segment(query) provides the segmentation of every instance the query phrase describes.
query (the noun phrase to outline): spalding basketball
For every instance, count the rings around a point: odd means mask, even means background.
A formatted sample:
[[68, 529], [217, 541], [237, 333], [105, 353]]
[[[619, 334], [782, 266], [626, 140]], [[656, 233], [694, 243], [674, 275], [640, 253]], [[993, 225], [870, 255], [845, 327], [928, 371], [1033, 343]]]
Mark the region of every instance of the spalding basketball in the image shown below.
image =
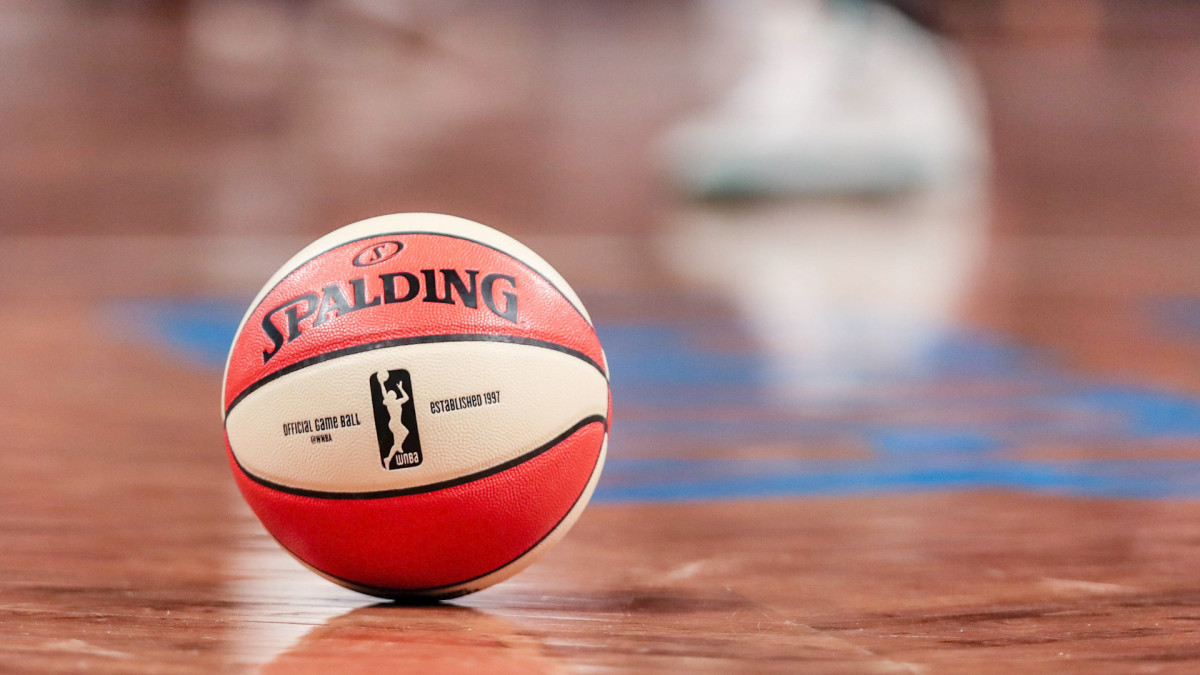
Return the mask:
[[509, 236], [469, 220], [437, 214], [397, 214], [368, 219], [339, 229], [301, 250], [268, 280], [242, 319], [225, 368], [223, 407], [228, 457], [241, 492], [265, 527], [289, 553], [326, 578], [363, 593], [392, 598], [447, 598], [479, 590], [519, 572], [557, 542], [574, 523], [590, 498], [604, 462], [611, 405], [606, 360], [586, 309], [564, 279], [543, 259]]

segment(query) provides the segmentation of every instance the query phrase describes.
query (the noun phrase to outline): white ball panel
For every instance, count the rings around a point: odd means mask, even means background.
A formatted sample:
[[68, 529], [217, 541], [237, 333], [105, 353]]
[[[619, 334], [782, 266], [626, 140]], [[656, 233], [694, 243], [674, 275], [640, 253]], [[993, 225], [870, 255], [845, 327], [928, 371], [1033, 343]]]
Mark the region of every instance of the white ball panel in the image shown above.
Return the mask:
[[[595, 367], [582, 359], [547, 347], [501, 342], [441, 342], [404, 345], [361, 352], [318, 363], [269, 381], [243, 398], [227, 416], [226, 427], [233, 452], [241, 466], [257, 477], [294, 489], [347, 493], [411, 489], [490, 469], [541, 447], [589, 416], [607, 416], [608, 382]], [[383, 467], [369, 382], [374, 373], [398, 369], [409, 370], [416, 421], [423, 458], [421, 465], [392, 469]], [[481, 395], [499, 391], [498, 402], [433, 413], [431, 402]], [[333, 417], [359, 423], [325, 430], [315, 428], [315, 420]], [[304, 422], [295, 433], [285, 434], [285, 423]], [[329, 435], [315, 443], [314, 436]]]

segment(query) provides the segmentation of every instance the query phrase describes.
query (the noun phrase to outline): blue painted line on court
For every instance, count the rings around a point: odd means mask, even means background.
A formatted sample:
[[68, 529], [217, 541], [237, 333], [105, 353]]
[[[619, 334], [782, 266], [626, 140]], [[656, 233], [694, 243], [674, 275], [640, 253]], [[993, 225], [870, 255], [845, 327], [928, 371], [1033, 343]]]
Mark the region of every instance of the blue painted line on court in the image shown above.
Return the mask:
[[[963, 466], [944, 465], [924, 466], [880, 464], [869, 462], [835, 471], [737, 473], [700, 477], [688, 474], [696, 469], [697, 460], [677, 460], [678, 466], [665, 471], [673, 476], [671, 480], [662, 480], [659, 472], [639, 472], [638, 479], [610, 481], [606, 489], [597, 491], [595, 498], [598, 503], [702, 501], [802, 496], [834, 496], [860, 494], [918, 493], [959, 489], [1012, 490], [1077, 496], [1119, 498], [1190, 498], [1200, 494], [1200, 469], [1195, 462], [1153, 462], [1162, 465], [1153, 472], [1145, 472], [1144, 461], [1091, 462], [1063, 465], [1026, 462], [993, 462]], [[625, 465], [633, 460], [612, 460], [607, 470], [624, 479], [631, 469]]]
[[140, 339], [162, 347], [194, 363], [208, 367], [223, 367], [235, 332], [245, 309], [244, 303], [227, 300], [206, 299], [185, 301], [171, 300], [145, 300], [116, 303], [113, 308], [113, 314], [120, 316], [127, 335], [133, 330]]
[[[610, 362], [616, 410], [608, 465], [594, 498], [600, 503], [665, 502], [903, 493], [976, 489], [1001, 489], [1064, 495], [1138, 499], [1200, 497], [1200, 461], [1153, 459], [1154, 443], [1200, 443], [1200, 398], [1151, 386], [1108, 382], [1065, 371], [1050, 356], [986, 333], [960, 333], [944, 335], [899, 370], [853, 373], [854, 388], [838, 397], [804, 396], [804, 372], [789, 373], [802, 394], [794, 396], [783, 390], [771, 362], [754, 352], [720, 351], [703, 347], [713, 328], [728, 328], [730, 324], [603, 324], [599, 331]], [[220, 368], [243, 310], [241, 303], [221, 301], [125, 302], [116, 309], [139, 328], [138, 337], [170, 349], [205, 367]], [[733, 452], [745, 446], [763, 445], [792, 448], [790, 457], [741, 459], [653, 455], [665, 447], [676, 453], [690, 445]], [[1020, 449], [1062, 446], [1104, 448], [1106, 460], [1039, 461], [1014, 458]], [[1200, 336], [1200, 301], [1169, 305], [1173, 328]], [[804, 449], [848, 445], [860, 447], [866, 456], [852, 459], [806, 458]], [[1137, 451], [1139, 459], [1119, 459], [1122, 450]]]
[[968, 453], [994, 452], [1003, 446], [995, 436], [977, 431], [917, 427], [912, 428], [884, 428], [866, 434], [871, 446], [881, 452], [906, 454], [947, 452]]
[[1133, 498], [1189, 498], [1200, 494], [1200, 467], [1197, 462], [1126, 460], [1050, 463], [1007, 461], [963, 462], [948, 458], [942, 461], [908, 462], [824, 462], [805, 462], [808, 466], [787, 467], [744, 460], [735, 467], [727, 460], [671, 460], [668, 464], [644, 465], [638, 460], [617, 458], [606, 466], [607, 489], [596, 491], [597, 502], [650, 502], [699, 501], [823, 495], [915, 493], [961, 489], [1011, 490], [1079, 496]]
[[1144, 308], [1151, 324], [1157, 326], [1165, 335], [1194, 340], [1200, 339], [1200, 298], [1188, 297], [1159, 297], [1146, 302]]

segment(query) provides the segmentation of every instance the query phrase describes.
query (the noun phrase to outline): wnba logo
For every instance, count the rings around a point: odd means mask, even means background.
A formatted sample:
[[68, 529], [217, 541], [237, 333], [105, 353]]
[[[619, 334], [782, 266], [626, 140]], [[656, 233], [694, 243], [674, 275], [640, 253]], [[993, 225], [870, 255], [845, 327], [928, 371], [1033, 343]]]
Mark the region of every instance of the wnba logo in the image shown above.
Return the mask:
[[421, 447], [416, 420], [416, 409], [413, 400], [410, 372], [402, 370], [380, 371], [371, 375], [369, 381], [382, 468], [393, 470], [420, 465], [422, 461]]

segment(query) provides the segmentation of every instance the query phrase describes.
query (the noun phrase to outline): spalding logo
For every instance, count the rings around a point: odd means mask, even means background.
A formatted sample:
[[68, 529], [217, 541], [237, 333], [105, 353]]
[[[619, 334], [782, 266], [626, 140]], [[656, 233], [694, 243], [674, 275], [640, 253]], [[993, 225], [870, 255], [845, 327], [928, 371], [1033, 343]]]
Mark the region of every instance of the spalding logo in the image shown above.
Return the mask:
[[403, 248], [403, 244], [397, 241], [391, 240], [375, 243], [360, 251], [352, 260], [352, 264], [358, 267], [365, 267], [381, 263], [397, 255]]
[[471, 309], [479, 309], [479, 299], [491, 313], [514, 324], [518, 323], [517, 279], [513, 276], [496, 273], [485, 274], [479, 280], [480, 270], [422, 269], [419, 276], [407, 271], [383, 273], [373, 277], [366, 276], [324, 286], [319, 292], [306, 293], [290, 298], [266, 312], [260, 327], [271, 345], [263, 351], [263, 363], [267, 362], [276, 355], [285, 343], [290, 343], [303, 333], [306, 322], [315, 328], [353, 312], [417, 300], [421, 302], [454, 305], [460, 304]]

